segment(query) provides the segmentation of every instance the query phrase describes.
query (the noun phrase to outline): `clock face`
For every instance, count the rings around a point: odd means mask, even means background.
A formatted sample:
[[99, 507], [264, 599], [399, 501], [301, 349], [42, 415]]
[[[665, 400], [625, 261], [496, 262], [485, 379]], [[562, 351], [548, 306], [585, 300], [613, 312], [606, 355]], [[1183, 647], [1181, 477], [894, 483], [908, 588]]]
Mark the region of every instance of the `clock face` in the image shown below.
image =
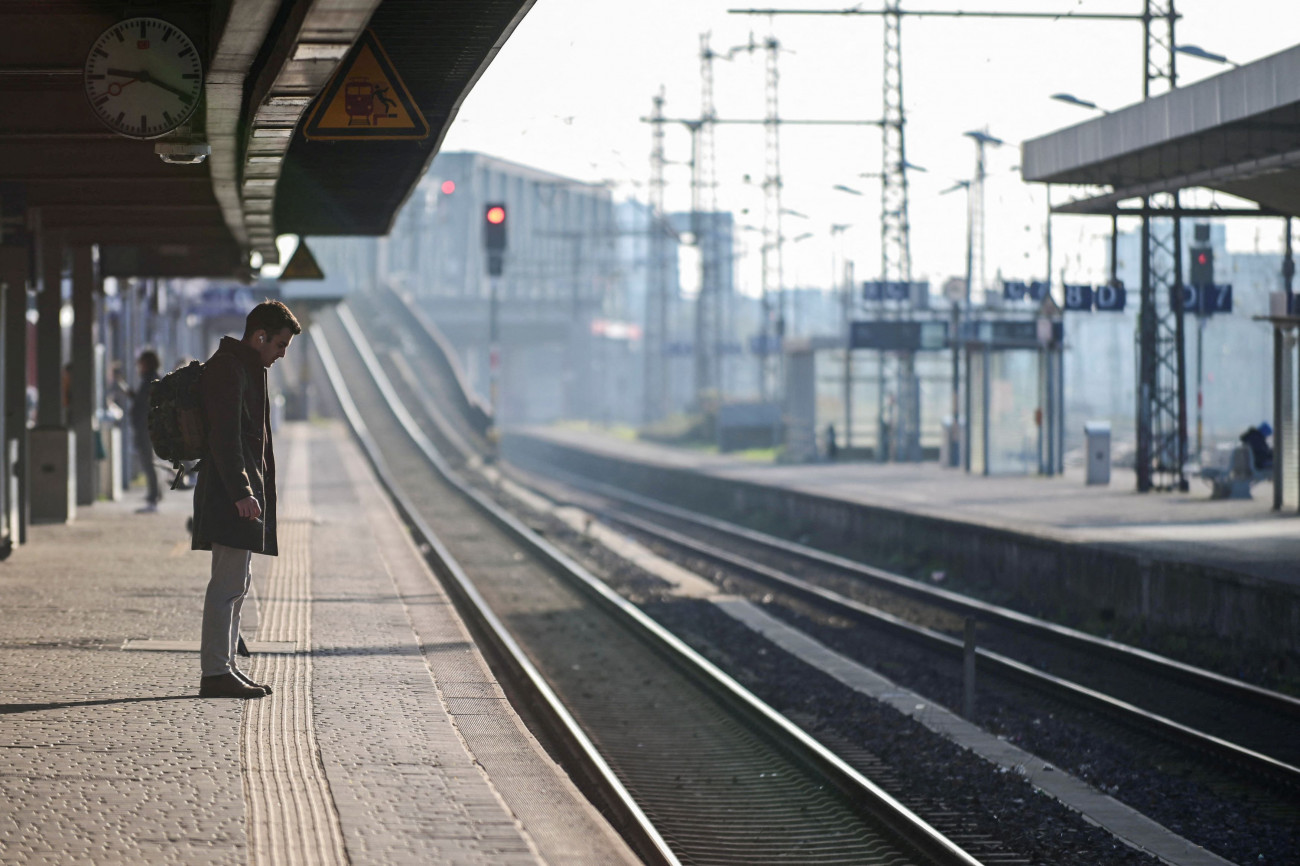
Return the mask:
[[174, 25], [156, 18], [138, 17], [122, 21], [107, 29], [96, 41], [87, 58], [84, 76], [85, 91], [95, 113], [110, 129], [124, 136], [141, 139], [157, 138], [170, 132], [187, 120], [197, 106], [202, 88], [202, 64], [197, 50], [191, 40]]

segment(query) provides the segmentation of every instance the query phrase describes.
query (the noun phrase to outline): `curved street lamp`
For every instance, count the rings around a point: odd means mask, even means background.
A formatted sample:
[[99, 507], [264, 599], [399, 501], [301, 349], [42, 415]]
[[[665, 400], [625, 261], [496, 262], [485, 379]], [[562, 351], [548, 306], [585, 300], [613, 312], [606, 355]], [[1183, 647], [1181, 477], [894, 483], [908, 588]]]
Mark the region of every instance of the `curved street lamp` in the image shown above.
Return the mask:
[[1240, 65], [1219, 54], [1212, 53], [1196, 45], [1187, 44], [1185, 45], [1179, 45], [1174, 48], [1176, 52], [1203, 59], [1217, 63], [1239, 67]]
[[1068, 93], [1057, 93], [1051, 95], [1051, 99], [1085, 108], [1099, 111], [1105, 114], [1109, 114], [1110, 112], [1094, 103], [1074, 96]]

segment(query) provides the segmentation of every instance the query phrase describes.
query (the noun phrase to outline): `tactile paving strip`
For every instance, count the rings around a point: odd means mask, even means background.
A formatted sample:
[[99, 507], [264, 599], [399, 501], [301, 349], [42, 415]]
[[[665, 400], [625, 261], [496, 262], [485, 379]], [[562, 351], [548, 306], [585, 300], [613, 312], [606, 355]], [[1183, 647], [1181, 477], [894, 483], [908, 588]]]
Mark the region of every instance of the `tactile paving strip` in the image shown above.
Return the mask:
[[242, 725], [242, 765], [247, 807], [247, 827], [250, 864], [344, 864], [348, 862], [340, 821], [332, 799], [316, 740], [312, 710], [311, 577], [310, 549], [312, 524], [306, 447], [292, 427], [285, 435], [289, 449], [280, 489], [277, 527], [279, 556], [270, 558], [258, 635], [261, 641], [292, 642], [296, 652], [255, 657], [249, 675], [274, 687], [273, 696], [247, 702]]

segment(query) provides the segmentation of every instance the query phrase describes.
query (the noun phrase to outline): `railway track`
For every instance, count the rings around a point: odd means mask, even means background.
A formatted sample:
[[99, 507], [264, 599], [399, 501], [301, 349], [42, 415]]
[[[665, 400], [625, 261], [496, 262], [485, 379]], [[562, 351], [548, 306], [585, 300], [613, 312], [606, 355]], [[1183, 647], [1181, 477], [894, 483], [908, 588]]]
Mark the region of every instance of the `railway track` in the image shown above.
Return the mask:
[[[1177, 833], [1236, 862], [1291, 862], [1300, 823], [1300, 792], [1294, 767], [1236, 744], [1233, 739], [1210, 736], [1111, 697], [985, 649], [979, 649], [978, 724], [1071, 771]], [[924, 605], [909, 597], [884, 602], [900, 615], [891, 615], [789, 574], [810, 570], [788, 562], [783, 569], [746, 561], [735, 553], [735, 543], [720, 550], [626, 514], [625, 510], [585, 499], [580, 491], [551, 488], [549, 496], [595, 513], [680, 565], [711, 578], [724, 592], [749, 597], [770, 613], [868, 668], [876, 669], [943, 706], [958, 707], [962, 702], [963, 642], [939, 628], [960, 632], [965, 620], [940, 607]], [[1211, 675], [1208, 691], [1246, 699], [1249, 711], [1224, 698], [1222, 722], [1255, 741], [1261, 739], [1250, 721], [1258, 711], [1283, 716], [1270, 722], [1286, 743], [1288, 696], [1266, 694], [1256, 703], [1256, 688], [1220, 687], [1221, 676]], [[1093, 661], [1102, 680], [1122, 679], [1104, 659], [1114, 651], [1106, 646]], [[1031, 645], [1026, 656], [1044, 664], [1049, 654]], [[1151, 687], [1167, 696], [1172, 690], [1155, 681]], [[914, 625], [915, 620], [928, 621], [932, 628]], [[1145, 660], [1138, 667], [1160, 667]], [[881, 598], [879, 589], [864, 593]], [[849, 590], [864, 595], [861, 585]]]
[[[1061, 729], [1060, 721], [1044, 727], [1043, 732], [1053, 731], [1058, 740], [1073, 741], [1075, 752], [1058, 750], [1058, 742], [1031, 737], [1021, 740], [1013, 726], [1004, 726], [1005, 719], [984, 717], [982, 723], [994, 732], [1030, 746], [1033, 751], [1041, 746], [1045, 757], [1063, 767], [1070, 767], [1105, 792], [1125, 792], [1125, 799], [1140, 811], [1205, 845], [1239, 859], [1255, 861], [1257, 852], [1263, 857], [1294, 848], [1297, 811], [1293, 794], [1285, 790], [1276, 797], [1277, 781], [1260, 785], [1253, 777], [1240, 786], [1241, 771], [1222, 772], [1222, 766], [1206, 775], [1201, 769], [1206, 762], [1203, 754], [1179, 741], [1177, 736], [1158, 739], [1135, 732], [1134, 723], [1085, 713], [1082, 722]], [[988, 862], [1023, 862], [1013, 850], [1029, 850], [1046, 862], [1058, 860], [1061, 849], [1045, 843], [1044, 824], [1035, 824], [1036, 820], [1063, 820], [1023, 815], [1024, 827], [1014, 831], [1015, 823], [1005, 823], [1006, 809], [1020, 812], [1018, 794], [1009, 791], [1002, 795], [1001, 806], [991, 806], [998, 798], [989, 799], [988, 783], [962, 786], [961, 791], [949, 791], [942, 772], [924, 789], [895, 784], [898, 767], [884, 769], [878, 757], [862, 749], [862, 724], [853, 720], [869, 718], [876, 713], [870, 699], [853, 710], [833, 693], [841, 686], [825, 678], [809, 692], [788, 682], [775, 688], [765, 679], [754, 680], [753, 657], [732, 654], [715, 640], [716, 627], [727, 631], [727, 623], [714, 622], [699, 633], [699, 622], [690, 622], [693, 616], [673, 616], [665, 606], [650, 604], [645, 610], [692, 640], [699, 650], [707, 651], [719, 664], [745, 678], [751, 686], [781, 705], [810, 733], [873, 779], [886, 780], [884, 786], [942, 831]], [[878, 601], [885, 607], [902, 607], [906, 615], [944, 631], [961, 633], [963, 621], [971, 609], [992, 613], [991, 619], [1026, 620], [1029, 627], [1010, 628], [1011, 633], [1034, 630], [1035, 620], [940, 590], [878, 570], [874, 571], [885, 587], [897, 585], [897, 593], [863, 586], [863, 580], [849, 579], [850, 596], [866, 596], [868, 601]], [[390, 372], [396, 381], [406, 379], [406, 394], [412, 405], [430, 402], [425, 392], [438, 371], [424, 364], [418, 353], [404, 349], [391, 351]], [[389, 337], [404, 347], [412, 346], [416, 338], [399, 336], [414, 321], [394, 294], [390, 296], [394, 303], [368, 307], [368, 312], [390, 321], [395, 331]], [[944, 766], [952, 757], [939, 757], [944, 750], [927, 746], [926, 758], [904, 762], [901, 779], [926, 778], [933, 766]], [[645, 606], [646, 598], [633, 580], [630, 584], [616, 575], [621, 566], [597, 560], [588, 566], [607, 575], [620, 590]], [[808, 715], [788, 697], [803, 690], [814, 705], [834, 705], [840, 708], [834, 713]], [[574, 502], [592, 512], [608, 506], [579, 501], [582, 494], [570, 488], [549, 493], [551, 499]], [[1052, 699], [1019, 696], [1021, 705], [1037, 705], [1034, 711], [1045, 719], [1054, 717]], [[1102, 654], [1117, 650], [1125, 658], [1128, 648], [1044, 623], [1048, 630], [1072, 633], [1086, 642], [1103, 643]], [[555, 481], [519, 473], [515, 467], [502, 468], [526, 486], [555, 487]], [[941, 705], [958, 706], [962, 699], [959, 683], [956, 696], [919, 689]], [[823, 629], [823, 641], [833, 645], [834, 639], [869, 630], [833, 628]], [[1167, 676], [1167, 664], [1177, 664], [1134, 649], [1133, 654], [1148, 658], [1159, 673]], [[571, 554], [581, 558], [589, 551], [583, 538], [568, 538]], [[440, 437], [438, 421], [431, 415], [420, 418], [420, 423], [434, 439]], [[884, 654], [894, 654], [894, 664], [902, 657], [904, 666], [918, 666], [914, 654], [900, 653], [891, 645]], [[1067, 839], [1079, 829], [1070, 827], [1069, 819], [1057, 824], [1058, 839]], [[753, 636], [746, 637], [744, 628], [727, 639], [735, 645], [753, 644]], [[716, 572], [716, 566], [699, 559], [689, 563], [701, 573]], [[1081, 741], [1107, 744], [1096, 757], [1092, 745], [1084, 746], [1082, 758], [1078, 749]], [[1102, 861], [1116, 863], [1126, 860], [1115, 851], [1101, 856]], [[982, 688], [981, 710], [999, 702], [987, 700], [989, 689]], [[1153, 786], [1152, 779], [1164, 779], [1166, 768], [1174, 768], [1175, 777]], [[1244, 824], [1234, 817], [1244, 812], [1261, 817]], [[797, 628], [816, 632], [816, 622], [794, 622]], [[954, 604], [952, 611], [929, 601], [936, 597]], [[951, 794], [960, 800], [968, 796], [967, 806], [954, 809]], [[802, 573], [806, 569], [787, 562], [789, 573]], [[987, 642], [988, 626], [981, 624], [980, 641]], [[1239, 684], [1222, 677], [1230, 694]], [[762, 676], [781, 676], [780, 672], [769, 666]], [[760, 593], [755, 602], [773, 598], [774, 592]], [[738, 581], [726, 580], [724, 585], [730, 593]], [[979, 683], [986, 684], [993, 679], [982, 672]], [[1062, 717], [1074, 712], [1076, 706], [1066, 706]], [[1040, 663], [1047, 657], [1040, 649], [1035, 660]], [[1282, 784], [1290, 788], [1287, 774], [1283, 771]], [[1235, 779], [1221, 785], [1223, 777], [1235, 775]], [[936, 798], [925, 792], [947, 791]], [[536, 507], [526, 496], [522, 505]], [[1198, 815], [1194, 823], [1186, 823], [1190, 815]], [[836, 712], [851, 714], [837, 720]], [[454, 448], [451, 442], [446, 442], [449, 455]], [[476, 456], [470, 455], [467, 463], [476, 463]], [[781, 609], [779, 601], [767, 610]], [[1093, 844], [1105, 845], [1104, 840], [1094, 839]], [[925, 763], [939, 758], [939, 765]], [[1168, 862], [1182, 862], [1177, 855]], [[794, 670], [797, 682], [804, 678]], [[1076, 858], [1073, 849], [1067, 859]], [[562, 527], [556, 538], [564, 537]], [[1194, 856], [1190, 862], [1202, 862]]]
[[914, 581], [788, 541], [669, 506], [592, 481], [567, 476], [564, 483], [599, 495], [601, 501], [593, 505], [603, 516], [661, 544], [863, 623], [884, 628], [952, 656], [962, 656], [965, 620], [978, 621], [978, 656], [980, 667], [1214, 755], [1244, 771], [1300, 793], [1300, 746], [1294, 734], [1300, 727], [1300, 700], [1142, 651]]
[[[592, 480], [552, 471], [551, 476], [600, 498], [589, 505], [611, 519], [674, 548], [854, 618], [888, 627], [948, 652], [960, 651], [966, 619], [977, 622], [978, 655], [983, 667], [1056, 694], [1136, 726], [1159, 731], [1162, 736], [1214, 754], [1236, 766], [1290, 788], [1300, 788], [1300, 700], [1113, 641], [1100, 638], [789, 541], [651, 500]], [[428, 395], [413, 387], [407, 394], [431, 414], [452, 403], [434, 370], [425, 370], [419, 381], [428, 385]], [[416, 316], [391, 290], [370, 299], [370, 311], [407, 324]], [[471, 459], [475, 449], [445, 439], [443, 447], [463, 463]], [[394, 335], [413, 350], [420, 339], [407, 328], [395, 328]], [[436, 437], [444, 422], [434, 416], [426, 427]], [[419, 355], [411, 350], [396, 360], [400, 364]]]
[[480, 635], [495, 649], [494, 665], [512, 673], [513, 688], [547, 729], [547, 740], [644, 857], [653, 862], [713, 863], [816, 862], [973, 864], [977, 861], [779, 715], [494, 503], [485, 491], [461, 482], [404, 404], [418, 398], [390, 380], [347, 312], [324, 315], [311, 334], [348, 416], [387, 487]]

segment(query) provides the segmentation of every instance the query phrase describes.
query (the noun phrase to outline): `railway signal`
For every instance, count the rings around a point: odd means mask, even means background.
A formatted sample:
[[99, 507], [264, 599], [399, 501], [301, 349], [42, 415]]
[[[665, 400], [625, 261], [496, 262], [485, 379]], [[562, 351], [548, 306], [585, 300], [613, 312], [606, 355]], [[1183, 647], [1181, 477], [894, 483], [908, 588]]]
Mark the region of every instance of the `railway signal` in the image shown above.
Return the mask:
[[1204, 288], [1214, 285], [1214, 266], [1213, 249], [1209, 247], [1192, 247], [1191, 251], [1190, 285], [1197, 288]]
[[507, 211], [504, 203], [486, 203], [484, 214], [483, 232], [484, 244], [487, 255], [488, 273], [490, 277], [489, 314], [489, 373], [492, 422], [488, 432], [489, 438], [495, 444], [500, 371], [499, 316], [498, 279], [503, 273], [504, 256], [507, 245], [506, 229]]
[[485, 208], [484, 225], [484, 245], [487, 252], [489, 276], [500, 276], [503, 270], [504, 254], [507, 246], [506, 231], [507, 212], [504, 203], [488, 203]]

